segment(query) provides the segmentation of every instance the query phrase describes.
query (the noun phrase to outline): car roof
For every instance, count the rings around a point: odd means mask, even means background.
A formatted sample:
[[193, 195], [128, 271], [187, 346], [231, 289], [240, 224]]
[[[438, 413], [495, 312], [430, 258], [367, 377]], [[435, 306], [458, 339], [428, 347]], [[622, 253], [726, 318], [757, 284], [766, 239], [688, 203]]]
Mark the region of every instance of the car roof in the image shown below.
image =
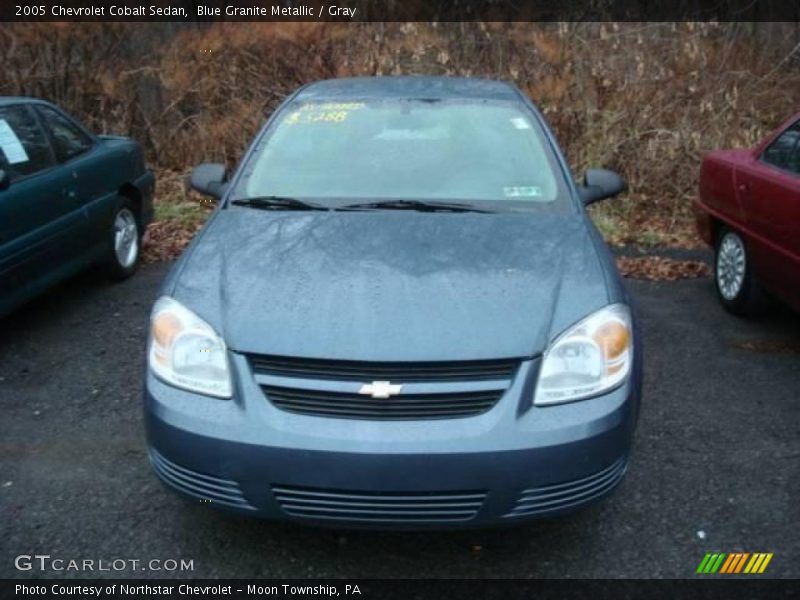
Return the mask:
[[295, 97], [299, 100], [329, 100], [383, 98], [414, 99], [430, 99], [463, 98], [493, 100], [520, 100], [519, 91], [509, 83], [495, 80], [474, 78], [426, 76], [378, 76], [331, 79], [315, 82], [301, 89]]
[[40, 99], [31, 97], [17, 96], [0, 96], [0, 106], [14, 104], [25, 103], [50, 104], [50, 103]]

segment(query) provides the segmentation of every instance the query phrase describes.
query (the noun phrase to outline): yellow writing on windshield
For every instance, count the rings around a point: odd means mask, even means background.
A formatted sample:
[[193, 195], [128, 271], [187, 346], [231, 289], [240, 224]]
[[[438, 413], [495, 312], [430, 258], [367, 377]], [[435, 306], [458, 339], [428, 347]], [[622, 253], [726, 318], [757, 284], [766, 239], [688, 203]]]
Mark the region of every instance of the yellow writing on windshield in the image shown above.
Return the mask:
[[307, 104], [289, 114], [286, 119], [286, 123], [290, 125], [297, 124], [332, 123], [339, 123], [344, 121], [348, 118], [350, 111], [359, 109], [364, 107], [364, 103], [351, 102], [346, 103], [331, 103]]

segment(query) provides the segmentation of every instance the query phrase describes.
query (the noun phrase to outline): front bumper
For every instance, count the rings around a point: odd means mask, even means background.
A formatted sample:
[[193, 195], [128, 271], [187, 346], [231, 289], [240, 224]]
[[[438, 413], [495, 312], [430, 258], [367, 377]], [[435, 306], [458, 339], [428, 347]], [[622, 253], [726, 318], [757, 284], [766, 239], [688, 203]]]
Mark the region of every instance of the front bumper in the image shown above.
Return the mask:
[[466, 418], [419, 421], [373, 421], [305, 416], [282, 411], [269, 402], [251, 376], [244, 356], [230, 355], [238, 387], [232, 401], [208, 398], [170, 387], [148, 373], [145, 392], [145, 416], [152, 468], [171, 489], [206, 505], [269, 518], [338, 526], [369, 527], [479, 527], [500, 525], [572, 511], [597, 501], [613, 490], [623, 477], [637, 417], [641, 383], [638, 368], [624, 386], [595, 399], [548, 407], [529, 406], [538, 361], [524, 361], [502, 399], [488, 413]]

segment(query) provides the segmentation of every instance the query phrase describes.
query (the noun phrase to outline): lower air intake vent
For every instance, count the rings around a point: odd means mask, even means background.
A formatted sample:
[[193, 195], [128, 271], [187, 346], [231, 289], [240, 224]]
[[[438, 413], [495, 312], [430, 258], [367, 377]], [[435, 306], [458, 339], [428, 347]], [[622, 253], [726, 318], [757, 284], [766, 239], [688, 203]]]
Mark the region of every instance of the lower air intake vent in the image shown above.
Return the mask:
[[486, 497], [486, 492], [446, 492], [386, 493], [333, 490], [272, 485], [272, 491], [283, 511], [292, 516], [316, 519], [395, 523], [449, 522], [470, 520], [476, 516]]
[[168, 460], [155, 450], [151, 449], [150, 454], [151, 463], [156, 474], [167, 484], [179, 491], [202, 500], [206, 500], [218, 504], [244, 509], [254, 509], [245, 499], [237, 483], [233, 481], [219, 478], [199, 473], [178, 465]]
[[607, 468], [591, 476], [567, 482], [527, 489], [523, 491], [514, 508], [504, 517], [517, 517], [538, 515], [570, 508], [601, 496], [613, 489], [623, 476], [626, 469], [626, 463], [625, 459], [619, 459]]

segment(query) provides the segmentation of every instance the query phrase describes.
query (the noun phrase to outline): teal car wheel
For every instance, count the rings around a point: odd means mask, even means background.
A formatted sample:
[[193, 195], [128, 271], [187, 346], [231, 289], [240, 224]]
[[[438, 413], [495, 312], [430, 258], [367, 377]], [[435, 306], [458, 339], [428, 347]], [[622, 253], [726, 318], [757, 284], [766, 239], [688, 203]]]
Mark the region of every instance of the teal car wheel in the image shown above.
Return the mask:
[[140, 254], [141, 242], [141, 234], [135, 208], [130, 200], [120, 197], [120, 202], [112, 220], [110, 239], [107, 261], [109, 274], [116, 279], [123, 279], [129, 277], [135, 272]]

